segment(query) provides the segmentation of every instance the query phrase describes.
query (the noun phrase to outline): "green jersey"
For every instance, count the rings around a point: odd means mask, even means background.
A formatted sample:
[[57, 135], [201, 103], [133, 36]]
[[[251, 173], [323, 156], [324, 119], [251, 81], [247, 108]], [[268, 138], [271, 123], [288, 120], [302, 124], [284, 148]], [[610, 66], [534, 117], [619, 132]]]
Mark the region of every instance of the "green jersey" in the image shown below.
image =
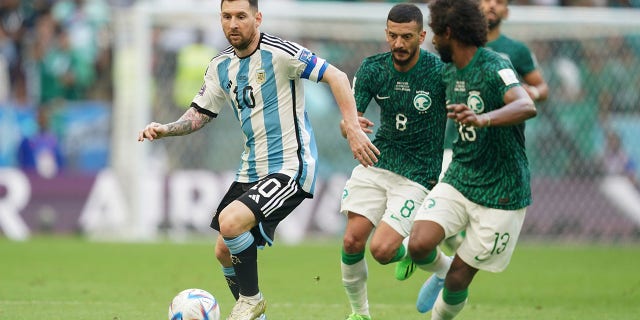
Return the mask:
[[[456, 124], [458, 134], [453, 141], [453, 156], [452, 161], [442, 181], [452, 185], [472, 202], [488, 207], [507, 210], [514, 210], [528, 206], [531, 202], [530, 176], [525, 149], [524, 129], [522, 125], [480, 128]], [[504, 106], [503, 96], [511, 88], [520, 84], [510, 62], [487, 48], [479, 48], [471, 61], [465, 68], [459, 70], [452, 64], [447, 64], [443, 70], [443, 80], [447, 83], [446, 94], [447, 104], [466, 104], [477, 114], [486, 113]]]
[[523, 43], [501, 34], [498, 38], [486, 44], [486, 47], [491, 49], [511, 61], [511, 63], [516, 72], [521, 78], [528, 74], [536, 69], [536, 64], [535, 59], [529, 48]]
[[[533, 71], [537, 68], [537, 63], [535, 57], [528, 47], [522, 42], [510, 38], [502, 34], [498, 38], [486, 44], [486, 47], [498, 53], [509, 60], [521, 80], [526, 75]], [[447, 128], [447, 132], [445, 138], [445, 147], [450, 148], [453, 140], [456, 135], [453, 125], [450, 124]]]
[[444, 132], [446, 121], [446, 110], [444, 102], [445, 86], [442, 80], [442, 68], [443, 64], [439, 58], [433, 54], [421, 49], [418, 63], [409, 72], [398, 72], [393, 65], [391, 52], [378, 54], [365, 59], [356, 73], [353, 83], [354, 93], [358, 111], [364, 113], [373, 98], [380, 107], [380, 126], [376, 132], [373, 142], [381, 153], [375, 166], [401, 175], [430, 189], [437, 182], [442, 166]]

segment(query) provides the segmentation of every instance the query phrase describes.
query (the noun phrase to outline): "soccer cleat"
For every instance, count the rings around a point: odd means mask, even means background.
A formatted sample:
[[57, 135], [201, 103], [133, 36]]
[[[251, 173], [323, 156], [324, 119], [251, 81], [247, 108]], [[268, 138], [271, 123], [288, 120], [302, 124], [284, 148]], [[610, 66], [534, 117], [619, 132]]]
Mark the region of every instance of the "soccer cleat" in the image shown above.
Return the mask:
[[264, 298], [257, 300], [249, 299], [241, 295], [232, 309], [230, 314], [227, 318], [227, 320], [247, 320], [266, 319], [266, 317], [262, 318], [266, 309], [266, 302]]
[[442, 279], [433, 274], [427, 279], [421, 288], [419, 292], [417, 300], [416, 305], [418, 312], [423, 313], [430, 311], [433, 307], [439, 293], [442, 289], [444, 285], [444, 279]]
[[371, 317], [369, 316], [352, 313], [344, 320], [371, 320]]
[[408, 257], [396, 263], [395, 272], [395, 278], [398, 280], [402, 281], [408, 279], [415, 272], [416, 268], [416, 267], [415, 263], [411, 260], [412, 259]]

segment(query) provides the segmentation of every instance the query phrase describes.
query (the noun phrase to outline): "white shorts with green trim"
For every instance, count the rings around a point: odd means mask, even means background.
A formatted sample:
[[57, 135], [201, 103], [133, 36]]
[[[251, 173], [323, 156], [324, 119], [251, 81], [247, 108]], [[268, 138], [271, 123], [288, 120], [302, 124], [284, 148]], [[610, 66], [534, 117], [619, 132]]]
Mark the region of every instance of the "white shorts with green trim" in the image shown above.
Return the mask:
[[526, 208], [515, 210], [500, 210], [479, 205], [470, 201], [449, 184], [440, 182], [433, 188], [418, 211], [415, 220], [426, 220], [438, 223], [445, 230], [445, 239], [455, 235], [464, 230], [466, 231], [466, 235], [456, 253], [461, 259], [474, 268], [491, 272], [501, 272], [507, 267], [516, 246], [524, 220], [526, 212]]
[[353, 169], [351, 177], [346, 183], [341, 202], [341, 212], [345, 214], [349, 211], [364, 216], [376, 226], [383, 221], [404, 237], [409, 236], [414, 217], [423, 200], [429, 192], [424, 186], [405, 177], [384, 169], [359, 165]]

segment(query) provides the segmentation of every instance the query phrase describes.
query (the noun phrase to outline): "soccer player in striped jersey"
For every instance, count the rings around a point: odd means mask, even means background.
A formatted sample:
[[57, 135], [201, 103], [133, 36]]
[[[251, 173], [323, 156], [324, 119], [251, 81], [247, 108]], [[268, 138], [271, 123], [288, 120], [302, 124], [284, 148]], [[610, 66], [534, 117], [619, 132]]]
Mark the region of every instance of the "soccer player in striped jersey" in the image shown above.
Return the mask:
[[429, 4], [430, 14], [430, 26], [434, 33], [432, 41], [444, 63], [443, 80], [446, 84], [447, 116], [456, 122], [458, 135], [453, 145], [453, 159], [443, 178], [430, 192], [416, 215], [409, 242], [410, 256], [416, 261], [424, 259], [437, 253], [437, 245], [444, 239], [465, 230], [466, 236], [457, 250], [447, 275], [443, 280], [432, 274], [418, 294], [419, 301], [434, 301], [433, 304], [425, 302], [423, 311], [432, 310], [431, 320], [452, 319], [463, 309], [468, 297], [468, 288], [478, 270], [501, 272], [507, 267], [515, 248], [525, 216], [526, 209], [531, 202], [530, 176], [525, 148], [523, 122], [537, 114], [534, 103], [520, 83], [510, 62], [495, 52], [484, 47], [487, 40], [487, 23], [476, 0], [435, 0]]
[[[353, 86], [359, 114], [363, 116], [372, 99], [380, 106], [381, 125], [376, 132], [374, 142], [381, 152], [377, 165], [368, 167], [360, 165], [355, 167], [344, 189], [340, 210], [347, 216], [341, 256], [342, 281], [352, 310], [347, 320], [371, 320], [366, 284], [368, 272], [365, 257], [365, 246], [372, 232], [370, 251], [375, 260], [383, 264], [408, 261], [407, 268], [401, 268], [402, 273], [398, 279], [403, 280], [408, 276], [404, 270], [412, 272], [415, 267], [407, 256], [407, 251], [402, 239], [407, 240], [415, 214], [429, 191], [437, 182], [441, 169], [446, 112], [441, 71], [443, 64], [437, 56], [420, 48], [425, 38], [426, 32], [423, 27], [423, 14], [415, 4], [397, 4], [389, 11], [386, 26], [386, 38], [390, 51], [373, 55], [364, 59], [353, 80]], [[450, 258], [441, 253], [438, 264], [429, 264], [430, 267], [439, 266], [443, 277], [448, 269]], [[364, 128], [371, 132], [371, 122], [361, 116]]]
[[266, 305], [258, 284], [257, 248], [271, 245], [277, 225], [305, 199], [313, 196], [317, 170], [317, 151], [312, 128], [305, 109], [302, 79], [328, 83], [343, 117], [349, 145], [356, 159], [364, 166], [371, 166], [377, 161], [378, 149], [374, 146], [360, 126], [350, 84], [346, 74], [302, 46], [259, 31], [263, 15], [258, 9], [258, 0], [221, 0], [221, 25], [230, 46], [211, 60], [204, 77], [204, 84], [193, 100], [189, 109], [176, 121], [168, 124], [150, 123], [140, 132], [138, 140], [152, 140], [164, 137], [185, 135], [200, 129], [219, 114], [227, 104], [231, 107], [244, 135], [244, 150], [235, 180], [222, 200], [211, 222], [211, 227], [219, 231], [215, 252], [231, 291], [237, 301], [227, 320], [244, 320], [263, 319]]

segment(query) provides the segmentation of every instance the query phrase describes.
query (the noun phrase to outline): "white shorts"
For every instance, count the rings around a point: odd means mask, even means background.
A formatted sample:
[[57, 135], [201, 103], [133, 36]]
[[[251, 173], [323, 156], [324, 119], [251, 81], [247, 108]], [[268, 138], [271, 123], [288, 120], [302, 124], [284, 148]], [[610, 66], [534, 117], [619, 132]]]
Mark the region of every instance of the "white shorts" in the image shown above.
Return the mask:
[[453, 236], [464, 230], [466, 231], [466, 236], [456, 252], [464, 262], [475, 268], [491, 272], [501, 272], [508, 266], [519, 236], [525, 218], [526, 208], [515, 210], [503, 210], [485, 207], [474, 203], [467, 199], [451, 185], [440, 182], [431, 191], [416, 215], [415, 220], [426, 220], [435, 222], [442, 226], [445, 232], [445, 239]]
[[353, 169], [350, 179], [346, 182], [341, 203], [341, 212], [347, 215], [348, 211], [364, 216], [377, 226], [380, 221], [384, 221], [403, 237], [409, 236], [414, 217], [429, 191], [426, 187], [405, 177], [384, 169], [372, 167], [365, 167], [359, 165]]

